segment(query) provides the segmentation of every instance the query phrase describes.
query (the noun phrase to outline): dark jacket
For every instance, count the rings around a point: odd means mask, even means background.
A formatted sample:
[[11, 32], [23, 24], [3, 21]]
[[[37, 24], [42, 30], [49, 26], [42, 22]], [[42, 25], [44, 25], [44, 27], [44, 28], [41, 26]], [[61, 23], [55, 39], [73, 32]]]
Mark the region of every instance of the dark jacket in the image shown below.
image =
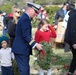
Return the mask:
[[12, 20], [10, 20], [8, 24], [8, 33], [10, 37], [15, 37], [16, 25], [14, 21]]
[[15, 36], [16, 26], [16, 24], [13, 19], [9, 21], [8, 24], [8, 33], [10, 37], [11, 45], [12, 46]]
[[68, 16], [71, 16], [75, 14], [76, 13], [76, 9], [72, 9], [68, 14], [70, 15]]
[[58, 19], [61, 18], [63, 21], [63, 19], [65, 15], [64, 16], [64, 11], [62, 7], [61, 9], [57, 11], [55, 18], [55, 22], [56, 26], [58, 23]]
[[32, 48], [36, 43], [32, 38], [31, 30], [32, 28], [31, 24], [31, 20], [27, 14], [25, 13], [24, 13], [19, 20], [17, 25], [16, 28], [16, 32], [15, 39], [13, 43], [12, 50], [13, 53], [19, 54], [23, 54], [28, 55], [32, 54]]
[[9, 17], [8, 16], [4, 17], [3, 24], [4, 22], [4, 28], [8, 29], [8, 22], [13, 19], [13, 17]]
[[[73, 11], [73, 13], [69, 18], [66, 31], [65, 33], [65, 37], [64, 41], [70, 45], [76, 44], [76, 11]], [[71, 12], [72, 14], [72, 11]]]
[[7, 15], [8, 16], [5, 16], [3, 21], [4, 25], [2, 35], [5, 36], [8, 32], [8, 22], [14, 18], [12, 17], [11, 17]]

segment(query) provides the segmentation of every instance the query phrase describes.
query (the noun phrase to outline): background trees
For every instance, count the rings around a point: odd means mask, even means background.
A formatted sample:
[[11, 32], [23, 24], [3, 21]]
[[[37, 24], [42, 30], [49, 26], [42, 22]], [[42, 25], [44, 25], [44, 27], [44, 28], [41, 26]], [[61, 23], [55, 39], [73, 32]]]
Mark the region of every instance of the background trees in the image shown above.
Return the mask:
[[47, 4], [52, 5], [53, 5], [57, 4], [55, 5], [59, 4], [63, 4], [64, 2], [75, 3], [76, 1], [76, 0], [0, 0], [0, 5], [4, 4], [2, 3], [7, 3], [12, 2], [14, 5], [14, 3], [21, 4], [22, 7], [24, 3], [25, 5], [27, 1], [28, 2], [32, 2], [44, 5], [49, 5]]

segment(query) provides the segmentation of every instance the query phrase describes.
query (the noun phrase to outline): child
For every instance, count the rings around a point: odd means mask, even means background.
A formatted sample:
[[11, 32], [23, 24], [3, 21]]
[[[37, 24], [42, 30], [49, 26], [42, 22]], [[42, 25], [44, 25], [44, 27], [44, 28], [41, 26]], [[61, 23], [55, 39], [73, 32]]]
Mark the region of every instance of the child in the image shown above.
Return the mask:
[[0, 41], [2, 49], [1, 47], [0, 51], [0, 55], [1, 67], [2, 75], [13, 75], [14, 74], [12, 68], [12, 63], [11, 59], [13, 58], [14, 60], [14, 56], [12, 52], [11, 53], [11, 48], [8, 47], [9, 40], [6, 36], [2, 36], [1, 38], [0, 36]]
[[[48, 20], [44, 19], [42, 19], [39, 24], [38, 27], [38, 29], [35, 34], [35, 39], [37, 43], [44, 42], [42, 41], [46, 42], [50, 42], [50, 39], [51, 37], [56, 38], [56, 33], [53, 27], [50, 25]], [[51, 69], [48, 69], [47, 75], [51, 75]], [[44, 75], [44, 73], [41, 68], [39, 75]], [[43, 49], [42, 51], [43, 57], [46, 55]], [[45, 58], [46, 58], [46, 57], [45, 56]]]
[[48, 20], [44, 19], [42, 20], [41, 20], [38, 26], [38, 29], [35, 34], [35, 39], [37, 43], [38, 41], [38, 43], [43, 41], [48, 42], [50, 42], [50, 39], [51, 37], [56, 38], [56, 33], [53, 27], [50, 25]]

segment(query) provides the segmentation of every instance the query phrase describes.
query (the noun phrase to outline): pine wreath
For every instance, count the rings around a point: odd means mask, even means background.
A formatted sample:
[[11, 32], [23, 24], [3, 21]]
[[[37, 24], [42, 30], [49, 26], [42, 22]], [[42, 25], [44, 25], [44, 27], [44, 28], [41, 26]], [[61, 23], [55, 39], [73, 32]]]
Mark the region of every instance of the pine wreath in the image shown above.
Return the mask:
[[[53, 66], [60, 66], [60, 67], [58, 67], [58, 69], [64, 66], [64, 62], [66, 61], [60, 55], [57, 55], [53, 52], [52, 48], [53, 48], [51, 44], [46, 42], [41, 42], [42, 45], [43, 45], [43, 50], [41, 51], [40, 52], [38, 50], [35, 50], [35, 57], [37, 57], [37, 60], [35, 60], [34, 64], [36, 67], [38, 65], [41, 69], [46, 70], [50, 69], [50, 68], [52, 68]], [[61, 65], [61, 66], [60, 66]]]
[[41, 43], [43, 46], [43, 51], [42, 49], [39, 53], [36, 49], [36, 53], [35, 56], [37, 56], [37, 61], [36, 59], [38, 66], [39, 64], [40, 68], [44, 69], [42, 70], [47, 70], [51, 68], [52, 64], [52, 58], [54, 55], [51, 44], [50, 44], [46, 42], [41, 42]]

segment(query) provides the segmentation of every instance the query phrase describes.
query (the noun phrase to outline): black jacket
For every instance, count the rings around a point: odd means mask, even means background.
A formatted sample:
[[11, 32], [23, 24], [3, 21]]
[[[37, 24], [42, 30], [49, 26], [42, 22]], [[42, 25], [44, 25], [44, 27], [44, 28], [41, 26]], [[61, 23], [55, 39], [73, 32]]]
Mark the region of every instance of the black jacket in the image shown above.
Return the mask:
[[72, 44], [76, 44], [76, 11], [74, 11], [72, 12], [71, 10], [72, 15], [70, 15], [68, 22], [66, 31], [65, 36], [65, 37], [64, 41], [69, 44], [74, 45]]
[[5, 26], [8, 30], [8, 22], [14, 18], [12, 17], [10, 17], [6, 16], [6, 18], [5, 16], [3, 22], [4, 24], [4, 28]]
[[16, 25], [14, 21], [15, 20], [10, 20], [8, 24], [8, 33], [10, 37], [15, 37]]
[[10, 37], [11, 45], [12, 47], [13, 42], [15, 37], [16, 25], [13, 19], [9, 21], [8, 24], [8, 33]]

